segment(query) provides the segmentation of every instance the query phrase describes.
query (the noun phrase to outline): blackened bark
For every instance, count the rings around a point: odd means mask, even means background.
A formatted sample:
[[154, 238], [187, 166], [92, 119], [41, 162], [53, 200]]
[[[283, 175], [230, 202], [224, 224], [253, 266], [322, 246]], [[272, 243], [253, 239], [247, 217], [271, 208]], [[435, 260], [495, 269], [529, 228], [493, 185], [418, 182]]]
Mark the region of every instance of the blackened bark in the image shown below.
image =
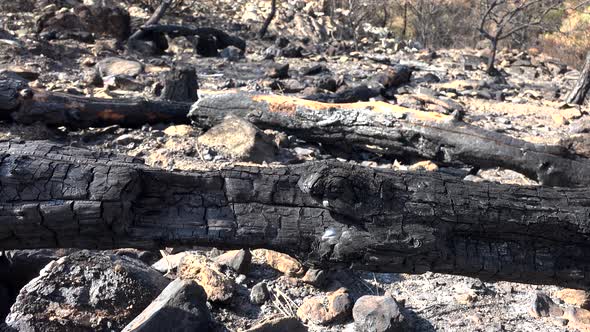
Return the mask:
[[[156, 9], [150, 18], [145, 22], [144, 26], [154, 25], [158, 23], [172, 3], [172, 0], [162, 0], [161, 4]], [[129, 37], [130, 40], [135, 39], [141, 39], [145, 37], [145, 31], [141, 28]]]
[[192, 103], [187, 103], [168, 101], [155, 101], [140, 99], [105, 99], [81, 97], [68, 94], [47, 92], [39, 90], [31, 90], [22, 85], [18, 85], [12, 80], [4, 81], [0, 80], [0, 120], [11, 120], [23, 124], [30, 124], [36, 122], [41, 122], [51, 126], [64, 126], [72, 128], [78, 128], [99, 127], [117, 124], [126, 127], [140, 127], [145, 124], [166, 123], [188, 123], [187, 114]]
[[582, 105], [588, 97], [590, 90], [590, 50], [586, 57], [584, 66], [580, 74], [580, 76], [574, 87], [568, 96], [566, 100], [568, 104], [573, 104]]
[[0, 142], [0, 249], [73, 247], [84, 248], [115, 248], [119, 247], [156, 248], [179, 245], [219, 246], [224, 248], [259, 247], [279, 250], [321, 266], [348, 266], [371, 271], [417, 273], [429, 271], [473, 276], [491, 280], [506, 280], [576, 287], [590, 287], [590, 200], [587, 187], [578, 189], [517, 186], [468, 182], [438, 173], [415, 173], [383, 171], [334, 162], [319, 162], [290, 167], [237, 167], [194, 173], [174, 173], [146, 167], [129, 158], [36, 141], [27, 143]]
[[263, 39], [266, 34], [269, 26], [274, 18], [276, 14], [276, 0], [271, 0], [271, 10], [269, 14], [265, 20], [261, 28], [258, 33], [258, 38]]
[[244, 118], [261, 128], [281, 130], [305, 140], [340, 147], [345, 146], [397, 157], [420, 157], [446, 164], [468, 164], [483, 168], [500, 167], [515, 170], [546, 185], [562, 186], [571, 185], [590, 185], [590, 160], [569, 155], [566, 148], [559, 146], [551, 146], [535, 144], [477, 127], [458, 120], [457, 116], [418, 111], [382, 102], [372, 102], [345, 104], [327, 104], [284, 96], [262, 95], [250, 95], [239, 93], [226, 93], [206, 96], [193, 105], [189, 116], [198, 127], [210, 127], [221, 121], [226, 115], [233, 114]]
[[242, 51], [246, 51], [246, 41], [239, 37], [230, 35], [220, 30], [213, 28], [199, 28], [176, 25], [148, 25], [140, 28], [141, 30], [147, 33], [159, 34], [164, 33], [173, 38], [181, 36], [195, 36], [199, 37], [197, 50], [199, 54], [211, 57], [213, 50], [216, 56], [216, 50], [223, 49], [229, 46], [234, 46], [238, 48]]
[[184, 67], [176, 68], [164, 74], [162, 82], [163, 87], [160, 96], [161, 99], [165, 100], [181, 102], [194, 102], [198, 100], [197, 92], [198, 84], [197, 76], [194, 68]]

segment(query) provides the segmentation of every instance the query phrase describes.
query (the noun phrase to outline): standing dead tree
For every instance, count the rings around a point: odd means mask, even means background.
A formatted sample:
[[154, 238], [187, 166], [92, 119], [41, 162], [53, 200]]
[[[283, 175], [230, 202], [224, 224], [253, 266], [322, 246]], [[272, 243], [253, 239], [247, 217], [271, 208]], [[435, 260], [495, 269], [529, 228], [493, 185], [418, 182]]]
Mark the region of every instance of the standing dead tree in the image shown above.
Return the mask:
[[258, 38], [263, 39], [266, 34], [269, 26], [275, 17], [276, 15], [276, 8], [277, 0], [271, 0], [271, 9], [261, 28], [258, 33]]
[[588, 51], [583, 68], [576, 84], [568, 96], [566, 100], [567, 104], [573, 104], [582, 105], [588, 97], [590, 90], [590, 51]]
[[490, 41], [490, 54], [487, 65], [486, 72], [491, 75], [497, 75], [498, 73], [494, 65], [499, 42], [523, 30], [531, 28], [543, 28], [543, 24], [548, 15], [562, 6], [564, 2], [563, 0], [532, 0], [528, 1], [510, 0], [481, 0], [481, 16], [479, 23], [478, 30], [483, 37]]

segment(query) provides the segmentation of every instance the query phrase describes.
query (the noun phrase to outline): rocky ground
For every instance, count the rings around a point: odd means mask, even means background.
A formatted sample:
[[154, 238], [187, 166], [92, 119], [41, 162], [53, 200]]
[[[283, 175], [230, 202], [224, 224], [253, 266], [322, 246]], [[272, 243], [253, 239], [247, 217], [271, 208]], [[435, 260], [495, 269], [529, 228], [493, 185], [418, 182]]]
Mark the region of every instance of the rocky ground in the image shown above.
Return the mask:
[[[564, 96], [577, 78], [578, 71], [534, 51], [501, 50], [497, 58], [503, 77], [489, 77], [484, 73], [485, 51], [471, 49], [430, 51], [421, 49], [419, 45], [390, 38], [377, 29], [356, 44], [331, 38], [347, 35], [342, 23], [322, 16], [312, 2], [284, 1], [266, 40], [253, 39], [267, 7], [259, 1], [200, 1], [192, 6], [177, 8], [164, 18], [164, 22], [215, 27], [247, 39], [248, 47], [244, 54], [230, 46], [215, 57], [196, 56], [193, 41], [183, 37], [172, 39], [167, 53], [156, 56], [130, 52], [117, 39], [120, 30], [96, 25], [73, 33], [63, 25], [78, 14], [79, 1], [43, 0], [0, 5], [0, 73], [21, 76], [34, 88], [102, 98], [158, 98], [158, 85], [163, 74], [179, 66], [195, 67], [201, 96], [214, 91], [233, 89], [300, 96], [343, 91], [361, 85], [382, 89], [393, 66], [402, 64], [413, 70], [412, 78], [392, 91], [373, 96], [373, 100], [383, 100], [412, 108], [444, 113], [461, 112], [466, 122], [528, 141], [575, 146], [576, 123], [588, 109], [561, 107]], [[288, 256], [265, 250], [224, 251], [201, 248], [172, 248], [160, 253], [125, 250], [94, 252], [68, 250], [10, 251], [0, 257], [0, 317], [7, 315], [5, 329], [22, 331], [121, 330], [135, 318], [127, 330], [153, 316], [166, 323], [151, 326], [151, 332], [189, 323], [216, 331], [390, 331], [569, 331], [588, 329], [580, 315], [571, 314], [575, 307], [588, 307], [588, 294], [549, 286], [502, 282], [491, 283], [472, 278], [428, 273], [420, 275], [381, 274], [347, 270], [323, 271], [308, 269]], [[498, 169], [485, 170], [451, 169], [425, 160], [397, 160], [370, 153], [340, 153], [273, 130], [261, 130], [240, 119], [230, 119], [205, 133], [189, 125], [160, 124], [138, 128], [107, 127], [78, 130], [33, 124], [28, 126], [0, 122], [0, 140], [24, 140], [47, 139], [75, 146], [130, 155], [143, 159], [146, 164], [171, 170], [204, 170], [239, 163], [253, 163], [274, 166], [333, 158], [370, 167], [459, 173], [472, 181], [494, 181], [524, 185], [538, 185], [533, 181], [513, 171]], [[149, 11], [137, 4], [127, 7], [133, 29], [149, 18]], [[190, 304], [192, 321], [173, 309], [181, 307], [180, 299]], [[120, 13], [108, 11], [103, 19], [117, 21]], [[166, 288], [159, 298], [141, 316], [137, 316]], [[376, 321], [370, 322], [376, 311], [382, 315]], [[109, 1], [95, 1], [111, 9]], [[190, 282], [177, 279], [195, 280], [202, 288]], [[557, 304], [539, 294], [548, 294]], [[171, 311], [162, 314], [161, 306]]]

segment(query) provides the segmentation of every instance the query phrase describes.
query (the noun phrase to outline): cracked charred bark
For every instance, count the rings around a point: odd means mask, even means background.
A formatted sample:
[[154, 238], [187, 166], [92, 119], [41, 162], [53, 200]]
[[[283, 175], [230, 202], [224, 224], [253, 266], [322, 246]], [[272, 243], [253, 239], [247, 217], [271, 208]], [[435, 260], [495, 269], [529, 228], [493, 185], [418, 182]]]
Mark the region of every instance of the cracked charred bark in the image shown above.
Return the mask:
[[373, 271], [419, 273], [430, 271], [480, 277], [491, 280], [506, 280], [577, 287], [590, 287], [590, 200], [587, 188], [522, 187], [489, 183], [474, 183], [437, 173], [409, 173], [378, 170], [334, 162], [319, 162], [289, 167], [238, 167], [195, 173], [175, 173], [146, 167], [130, 158], [57, 145], [45, 142], [1, 142], [0, 150], [0, 249], [73, 247], [84, 248], [109, 248], [122, 247], [155, 248], [185, 244], [228, 248], [263, 247], [285, 252], [323, 267], [338, 265]]
[[225, 93], [206, 96], [193, 105], [189, 116], [197, 126], [206, 127], [214, 125], [230, 114], [242, 117], [259, 127], [285, 131], [307, 141], [340, 147], [345, 146], [397, 157], [420, 157], [451, 165], [466, 164], [482, 168], [501, 167], [517, 171], [546, 185], [560, 186], [573, 185], [590, 185], [590, 163], [587, 159], [571, 155], [565, 147], [535, 144], [465, 123], [456, 116], [420, 111], [380, 102], [363, 102], [347, 104], [327, 104], [284, 96], [262, 95], [248, 95], [240, 93]]

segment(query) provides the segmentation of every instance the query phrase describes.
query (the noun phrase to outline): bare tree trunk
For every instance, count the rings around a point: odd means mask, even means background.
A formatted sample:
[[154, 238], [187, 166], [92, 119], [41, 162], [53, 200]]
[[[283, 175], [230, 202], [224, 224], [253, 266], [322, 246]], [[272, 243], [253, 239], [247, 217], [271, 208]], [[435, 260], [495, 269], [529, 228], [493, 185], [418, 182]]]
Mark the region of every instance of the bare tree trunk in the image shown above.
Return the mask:
[[408, 5], [407, 0], [404, 1], [403, 10], [403, 23], [402, 36], [402, 40], [404, 40], [406, 39], [407, 31], [407, 21]]
[[382, 171], [335, 162], [319, 162], [289, 167], [237, 167], [194, 173], [174, 173], [133, 163], [131, 158], [35, 141], [26, 143], [0, 142], [0, 249], [35, 248], [107, 248], [132, 247], [152, 249], [178, 245], [218, 246], [223, 248], [260, 247], [282, 251], [323, 267], [336, 265], [381, 272], [420, 273], [430, 271], [479, 277], [485, 279], [561, 285], [571, 287], [590, 287], [590, 230], [588, 189], [542, 188], [467, 182], [437, 173], [415, 173]]
[[271, 0], [271, 10], [269, 14], [265, 20], [262, 27], [261, 28], [258, 33], [258, 38], [263, 39], [266, 34], [269, 26], [274, 18], [276, 14], [276, 1], [278, 0]]
[[491, 45], [490, 52], [490, 56], [488, 60], [487, 66], [486, 73], [492, 76], [496, 76], [498, 73], [495, 67], [495, 61], [497, 52], [498, 42], [498, 38], [494, 38], [490, 40]]
[[568, 104], [573, 104], [582, 105], [587, 98], [590, 91], [590, 50], [586, 56], [585, 62], [579, 78], [576, 84], [568, 96], [566, 100]]

